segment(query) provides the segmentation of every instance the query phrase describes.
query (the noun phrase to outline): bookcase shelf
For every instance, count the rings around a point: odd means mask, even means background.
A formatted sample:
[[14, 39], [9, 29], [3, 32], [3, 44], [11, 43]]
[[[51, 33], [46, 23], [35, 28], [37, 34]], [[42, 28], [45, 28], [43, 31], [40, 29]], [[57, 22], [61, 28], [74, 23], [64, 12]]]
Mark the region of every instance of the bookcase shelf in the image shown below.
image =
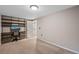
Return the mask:
[[23, 31], [19, 31], [20, 35], [19, 39], [20, 37], [20, 40], [25, 38], [26, 32], [26, 26], [25, 26], [26, 24], [26, 20], [21, 18], [14, 17], [10, 16], [2, 15], [1, 18], [1, 24], [2, 28], [1, 37], [1, 42], [2, 44], [10, 42], [12, 42], [13, 38], [12, 33], [13, 33], [11, 29], [12, 24], [18, 24], [20, 28], [20, 29], [21, 30], [21, 28], [25, 28], [22, 30]]

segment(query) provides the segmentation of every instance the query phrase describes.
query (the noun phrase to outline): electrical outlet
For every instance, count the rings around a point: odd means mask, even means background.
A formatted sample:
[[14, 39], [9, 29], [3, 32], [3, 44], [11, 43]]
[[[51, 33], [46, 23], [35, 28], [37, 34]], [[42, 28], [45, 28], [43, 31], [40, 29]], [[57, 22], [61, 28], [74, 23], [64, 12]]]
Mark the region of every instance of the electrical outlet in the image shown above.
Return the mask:
[[41, 34], [41, 37], [43, 37], [43, 34]]
[[39, 29], [40, 31], [40, 26]]

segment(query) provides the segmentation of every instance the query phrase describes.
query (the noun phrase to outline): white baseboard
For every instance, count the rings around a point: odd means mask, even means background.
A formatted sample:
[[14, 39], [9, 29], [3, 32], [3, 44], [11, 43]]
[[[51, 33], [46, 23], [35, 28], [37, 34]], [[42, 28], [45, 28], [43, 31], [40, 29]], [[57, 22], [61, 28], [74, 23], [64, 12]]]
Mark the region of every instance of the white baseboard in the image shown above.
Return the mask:
[[70, 51], [74, 53], [79, 54], [79, 52], [68, 48], [66, 48], [55, 43], [50, 42], [46, 40], [37, 39], [43, 41], [49, 44], [54, 45], [63, 49]]

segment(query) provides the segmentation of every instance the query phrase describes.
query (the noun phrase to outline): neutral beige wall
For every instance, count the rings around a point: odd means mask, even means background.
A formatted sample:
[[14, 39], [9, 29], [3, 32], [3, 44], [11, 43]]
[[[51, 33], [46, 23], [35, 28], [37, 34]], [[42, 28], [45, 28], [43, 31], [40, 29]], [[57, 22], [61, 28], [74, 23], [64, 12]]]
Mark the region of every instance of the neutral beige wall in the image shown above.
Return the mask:
[[49, 42], [54, 43], [65, 48], [67, 48], [71, 50], [79, 52], [79, 6], [77, 6], [70, 8], [56, 13], [54, 14], [52, 13], [51, 15], [41, 18], [37, 19], [38, 21], [38, 25], [37, 23], [38, 29], [38, 39], [45, 40]]

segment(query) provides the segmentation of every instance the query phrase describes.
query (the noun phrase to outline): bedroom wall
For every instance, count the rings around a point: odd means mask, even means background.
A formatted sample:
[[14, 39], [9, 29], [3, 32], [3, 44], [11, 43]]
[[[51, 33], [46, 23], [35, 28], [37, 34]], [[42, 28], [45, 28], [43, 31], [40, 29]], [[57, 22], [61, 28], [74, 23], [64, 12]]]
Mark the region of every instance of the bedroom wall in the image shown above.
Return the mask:
[[[65, 10], [59, 11], [61, 12], [57, 12], [53, 14], [53, 13], [47, 16], [37, 19], [37, 23], [38, 31], [37, 30], [38, 34], [38, 39], [41, 40], [48, 42], [52, 43], [50, 44], [56, 44], [54, 45], [60, 46], [67, 49], [71, 50], [71, 51], [79, 53], [79, 6], [76, 6]], [[39, 47], [39, 44], [38, 45]]]

